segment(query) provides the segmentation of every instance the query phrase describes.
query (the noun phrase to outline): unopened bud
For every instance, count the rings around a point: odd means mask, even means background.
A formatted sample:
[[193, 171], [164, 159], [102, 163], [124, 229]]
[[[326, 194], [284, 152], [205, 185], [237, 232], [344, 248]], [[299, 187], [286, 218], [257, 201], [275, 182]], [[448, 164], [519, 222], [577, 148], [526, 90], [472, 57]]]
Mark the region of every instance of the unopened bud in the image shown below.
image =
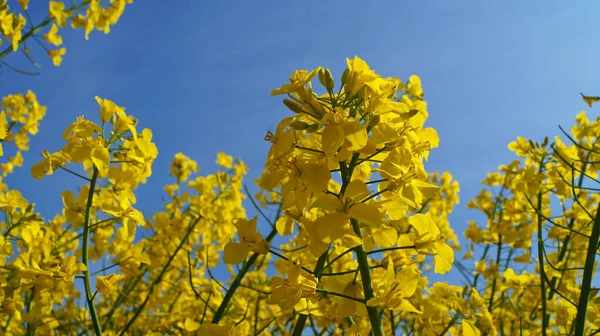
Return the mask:
[[370, 127], [372, 128], [379, 124], [380, 120], [380, 116], [378, 115], [372, 115], [370, 119]]
[[318, 78], [321, 84], [325, 87], [327, 91], [332, 91], [334, 87], [334, 80], [331, 73], [329, 69], [320, 69], [318, 73]]
[[346, 69], [343, 73], [341, 79], [342, 86], [343, 84], [344, 86], [347, 82], [347, 81], [349, 74], [349, 69]]
[[303, 113], [304, 111], [304, 109], [297, 103], [293, 101], [288, 99], [284, 99], [283, 102], [289, 109], [295, 113]]
[[304, 122], [298, 121], [294, 121], [294, 122], [290, 124], [290, 127], [295, 130], [306, 130], [309, 126], [310, 125]]
[[542, 142], [542, 147], [546, 147], [547, 146], [549, 142], [549, 138], [546, 136], [544, 139], [543, 144]]

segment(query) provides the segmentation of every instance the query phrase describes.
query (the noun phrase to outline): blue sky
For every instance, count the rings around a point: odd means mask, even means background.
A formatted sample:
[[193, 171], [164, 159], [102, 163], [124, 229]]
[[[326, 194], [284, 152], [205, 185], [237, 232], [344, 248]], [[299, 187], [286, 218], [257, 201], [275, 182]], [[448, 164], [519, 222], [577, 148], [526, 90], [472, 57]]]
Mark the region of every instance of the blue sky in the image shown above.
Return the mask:
[[[263, 137], [267, 130], [274, 130], [279, 120], [289, 114], [278, 97], [270, 97], [270, 91], [284, 83], [295, 69], [312, 69], [320, 65], [331, 69], [337, 80], [345, 66], [345, 58], [359, 55], [383, 76], [399, 76], [404, 81], [412, 74], [418, 74], [422, 80], [430, 115], [428, 125], [437, 129], [441, 139], [440, 147], [431, 153], [427, 171], [450, 171], [461, 184], [461, 203], [451, 217], [453, 228], [461, 235], [467, 220], [480, 217], [463, 206], [481, 190], [480, 181], [490, 171], [514, 158], [506, 145], [520, 135], [541, 140], [546, 135], [559, 134], [558, 125], [570, 127], [576, 113], [586, 108], [579, 95], [580, 91], [590, 95], [600, 94], [596, 79], [598, 16], [600, 3], [589, 1], [558, 2], [536, 1], [428, 1], [415, 2], [387, 1], [297, 1], [230, 1], [224, 2], [139, 0], [129, 7], [109, 36], [95, 31], [86, 42], [81, 31], [64, 30], [64, 39], [67, 50], [62, 67], [54, 68], [40, 49], [32, 48], [42, 66], [41, 76], [31, 77], [11, 73], [6, 67], [1, 70], [0, 94], [19, 93], [31, 89], [49, 110], [25, 158], [25, 167], [7, 179], [9, 187], [20, 190], [48, 219], [61, 210], [60, 190], [76, 188], [78, 178], [62, 173], [37, 181], [30, 177], [29, 170], [44, 149], [55, 151], [62, 147], [61, 133], [80, 113], [97, 120], [99, 111], [94, 95], [111, 99], [139, 119], [141, 127], [148, 127], [153, 131], [159, 151], [152, 179], [138, 190], [138, 206], [147, 213], [160, 209], [163, 184], [171, 183], [168, 164], [178, 151], [196, 159], [203, 174], [214, 172], [216, 154], [221, 151], [243, 159], [250, 168], [248, 184], [261, 173], [268, 146]], [[4, 60], [27, 70], [20, 55], [14, 54]], [[45, 3], [43, 9], [32, 9], [34, 19], [46, 15]]]

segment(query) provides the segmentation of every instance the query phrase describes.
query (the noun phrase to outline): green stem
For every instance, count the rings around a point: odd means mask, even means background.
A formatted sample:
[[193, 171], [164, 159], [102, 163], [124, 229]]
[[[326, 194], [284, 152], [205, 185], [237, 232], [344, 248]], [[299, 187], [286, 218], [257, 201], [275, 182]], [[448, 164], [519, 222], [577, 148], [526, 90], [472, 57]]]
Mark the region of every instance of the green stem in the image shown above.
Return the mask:
[[[259, 255], [258, 253], [253, 253], [250, 257], [244, 264], [227, 291], [212, 320], [212, 324], [218, 324], [221, 319], [224, 315], [226, 309], [234, 294], [239, 287], [242, 281], [246, 274], [255, 263]], [[274, 238], [277, 233], [276, 229], [272, 229], [266, 239], [268, 243]]]
[[125, 335], [127, 331], [132, 325], [143, 310], [150, 298], [156, 285], [158, 285], [162, 280], [162, 278], [170, 266], [175, 257], [182, 248], [187, 241], [189, 236], [193, 231], [198, 222], [203, 218], [199, 216], [190, 226], [185, 235], [177, 247], [174, 252], [170, 257], [165, 265], [162, 269], [157, 278], [152, 281], [147, 294], [144, 300], [135, 312], [133, 316], [127, 323], [123, 329], [119, 334], [121, 336]]
[[316, 273], [317, 277], [320, 277], [323, 273], [326, 270], [334, 264], [334, 263], [345, 255], [352, 252], [353, 249], [348, 249], [334, 258], [333, 260], [329, 262], [323, 267], [321, 269], [319, 272], [320, 273]]
[[412, 245], [408, 246], [394, 246], [396, 247], [385, 248], [374, 250], [365, 253], [368, 255], [372, 254], [381, 253], [388, 251], [393, 251], [407, 249], [415, 249], [416, 247], [415, 245]]
[[112, 264], [112, 265], [105, 267], [91, 274], [91, 276], [93, 276], [101, 273], [115, 267], [120, 266], [120, 264]]
[[[493, 305], [495, 292], [496, 290], [497, 282], [497, 278], [494, 278], [492, 282], [491, 292], [490, 297], [488, 308], [488, 312], [492, 312]], [[496, 265], [500, 264], [501, 253], [502, 249], [502, 236], [500, 233], [499, 238], [497, 245], [497, 248]]]
[[90, 182], [90, 186], [88, 194], [88, 198], [86, 206], [84, 225], [82, 251], [82, 262], [87, 268], [84, 274], [84, 284], [86, 295], [86, 299], [96, 335], [101, 336], [102, 332], [96, 309], [93, 300], [93, 293], [91, 287], [89, 260], [89, 241], [91, 213], [95, 188], [98, 176], [98, 169], [94, 166], [93, 175]]
[[[283, 255], [276, 252], [271, 249], [270, 248], [269, 253], [270, 253], [278, 257], [279, 258], [295, 264], [297, 263], [290, 261], [290, 259], [284, 256]], [[305, 271], [310, 274], [313, 274], [313, 271], [303, 266], [301, 266], [301, 269]]]
[[108, 313], [107, 313], [102, 317], [105, 319], [103, 325], [102, 323], [102, 328], [106, 329], [106, 328], [110, 322], [113, 315], [120, 306], [123, 301], [131, 292], [138, 284], [144, 276], [146, 270], [143, 270], [133, 281], [128, 283], [126, 287], [127, 287], [125, 291], [121, 292], [118, 297], [115, 301]]
[[[301, 314], [298, 318], [294, 327], [292, 334], [292, 336], [301, 336], [308, 318], [308, 315]], [[314, 269], [314, 274], [320, 274], [323, 268], [328, 257], [329, 249], [323, 253], [318, 259]], [[318, 275], [317, 279], [321, 278]]]
[[354, 301], [365, 304], [364, 303], [366, 302], [362, 299], [361, 299], [350, 296], [340, 293], [327, 291], [327, 290], [316, 289], [316, 292], [319, 293], [327, 295], [337, 296], [340, 297], [353, 301]]
[[[547, 312], [546, 283], [545, 279], [544, 256], [543, 225], [542, 223], [543, 219], [540, 214], [542, 211], [542, 192], [540, 191], [537, 196], [537, 203], [538, 213], [537, 217], [538, 227], [538, 245], [538, 260], [541, 277], [540, 285], [542, 310], [542, 327], [541, 331], [543, 336], [547, 336], [548, 319]], [[541, 173], [543, 165], [543, 160], [541, 161], [539, 173]]]
[[[569, 233], [564, 240], [558, 255], [557, 264], [563, 261], [567, 254], [568, 250], [569, 244], [574, 233], [575, 218], [571, 218], [568, 223], [568, 227]], [[581, 189], [584, 179], [586, 170], [588, 165], [584, 163], [581, 169], [581, 174], [578, 179], [577, 188]], [[551, 281], [551, 286], [557, 286], [558, 278], [554, 276]], [[553, 291], [549, 295], [550, 301], [553, 297]], [[586, 160], [590, 157], [591, 153], [587, 153]], [[560, 276], [564, 275], [564, 271], [562, 271]], [[573, 192], [574, 198], [577, 195]], [[574, 174], [574, 172], [571, 173]]]
[[[355, 248], [355, 252], [359, 266], [360, 273], [364, 292], [365, 302], [374, 297], [374, 294], [372, 286], [367, 255], [364, 249], [363, 243]], [[367, 305], [366, 307], [374, 336], [383, 336], [384, 332], [380, 315], [378, 309]], [[356, 219], [352, 218], [351, 222], [355, 233], [362, 239], [359, 223]]]
[[460, 316], [460, 314], [456, 314], [450, 321], [446, 326], [442, 332], [437, 335], [441, 336], [446, 335], [446, 334], [459, 318]]
[[594, 224], [588, 245], [581, 287], [581, 290], [577, 307], [577, 313], [575, 321], [575, 336], [583, 336], [585, 329], [587, 309], [591, 288], [591, 283], [594, 273], [595, 256], [600, 240], [600, 207], [595, 214]]

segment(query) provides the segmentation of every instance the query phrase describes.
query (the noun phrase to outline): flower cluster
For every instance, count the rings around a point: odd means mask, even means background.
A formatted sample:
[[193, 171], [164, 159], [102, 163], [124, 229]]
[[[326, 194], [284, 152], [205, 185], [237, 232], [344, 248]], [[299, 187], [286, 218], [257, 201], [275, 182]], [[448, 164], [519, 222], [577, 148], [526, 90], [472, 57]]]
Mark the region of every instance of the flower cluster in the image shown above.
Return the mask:
[[[95, 97], [99, 110], [95, 118], [78, 117], [62, 133], [63, 147], [54, 151], [45, 150], [29, 171], [35, 180], [54, 178], [57, 173], [74, 175], [81, 184], [59, 191], [63, 206], [53, 218], [44, 218], [19, 190], [11, 189], [0, 177], [0, 209], [4, 219], [0, 224], [0, 334], [12, 335], [166, 335], [300, 335], [309, 329], [316, 335], [591, 335], [600, 333], [600, 302], [594, 282], [600, 227], [598, 173], [600, 158], [600, 117], [592, 122], [583, 111], [564, 140], [558, 137], [537, 142], [521, 137], [507, 146], [518, 158], [483, 179], [484, 188], [466, 207], [483, 212], [484, 222], [470, 221], [464, 235], [469, 243], [461, 260], [454, 259], [461, 246], [448, 218], [458, 202], [459, 185], [448, 172], [431, 173], [425, 168], [431, 151], [440, 145], [436, 130], [425, 126], [429, 114], [419, 76], [412, 75], [405, 81], [382, 77], [356, 56], [336, 81], [329, 69], [296, 70], [285, 84], [271, 92], [275, 96], [284, 95], [283, 104], [290, 112], [265, 139], [271, 144], [262, 174], [254, 181], [260, 190], [253, 196], [242, 182], [248, 170], [244, 162], [221, 152], [216, 155], [217, 172], [200, 176], [197, 162], [183, 153], [175, 153], [169, 168], [173, 182], [164, 186], [164, 207], [150, 213], [138, 204], [137, 189], [150, 180], [158, 151], [151, 131], [111, 99]], [[32, 92], [5, 96], [0, 111], [0, 154], [12, 153], [0, 166], [3, 178], [24, 164], [23, 154], [46, 112]], [[63, 45], [59, 32], [68, 25], [85, 30], [86, 39], [92, 30], [109, 32], [131, 0], [87, 1], [70, 5], [50, 0], [49, 19], [31, 31], [50, 26], [43, 37], [54, 46]], [[0, 0], [0, 36], [11, 44], [0, 57], [26, 46], [25, 19]], [[452, 270], [463, 277], [461, 284], [438, 281]], [[243, 203], [249, 200], [257, 214], [248, 216]], [[58, 66], [63, 48], [49, 52]], [[590, 108], [600, 97], [583, 96]], [[30, 1], [18, 0], [25, 15]]]
[[[111, 0], [109, 4], [96, 0], [87, 0], [76, 3], [71, 0], [70, 7], [62, 1], [49, 1], [48, 13], [50, 18], [36, 25], [27, 21], [30, 0], [18, 0], [20, 13], [13, 9], [7, 4], [7, 0], [1, 0], [0, 5], [0, 46], [5, 38], [11, 46], [0, 53], [0, 60], [10, 53], [23, 49], [27, 58], [33, 65], [37, 65], [32, 59], [26, 43], [35, 33], [49, 26], [51, 28], [43, 34], [44, 40], [58, 49], [52, 49], [42, 44], [55, 66], [59, 66], [62, 62], [62, 58], [66, 52], [66, 48], [61, 46], [63, 42], [62, 36], [58, 33], [69, 25], [75, 29], [84, 29], [86, 41], [93, 30], [102, 31], [106, 34], [110, 32], [110, 27], [118, 22], [124, 11], [127, 4], [131, 4], [134, 0]], [[35, 38], [36, 42], [41, 44], [41, 40]]]

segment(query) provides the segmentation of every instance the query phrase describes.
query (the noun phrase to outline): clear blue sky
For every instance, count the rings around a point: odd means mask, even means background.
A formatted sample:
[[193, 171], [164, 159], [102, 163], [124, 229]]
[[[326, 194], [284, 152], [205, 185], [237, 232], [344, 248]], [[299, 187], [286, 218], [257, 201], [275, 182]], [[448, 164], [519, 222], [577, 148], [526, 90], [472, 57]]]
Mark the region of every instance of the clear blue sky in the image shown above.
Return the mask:
[[[25, 167], [8, 178], [9, 187], [21, 190], [48, 219], [61, 209], [60, 190], [75, 188], [80, 181], [64, 172], [35, 182], [28, 173], [44, 149], [59, 150], [62, 145], [61, 133], [80, 113], [97, 120], [98, 110], [95, 94], [113, 100], [139, 119], [141, 127], [149, 127], [154, 133], [159, 153], [150, 182], [138, 189], [138, 206], [148, 213], [161, 207], [162, 185], [171, 182], [168, 165], [175, 153], [182, 152], [196, 160], [202, 173], [213, 173], [216, 153], [222, 151], [244, 160], [250, 168], [249, 184], [261, 173], [268, 146], [262, 136], [288, 114], [279, 97], [270, 97], [270, 91], [284, 83], [295, 69], [311, 69], [320, 65], [331, 69], [338, 80], [347, 58], [358, 54], [383, 76], [398, 76], [405, 81], [412, 73], [421, 76], [430, 113], [428, 124], [439, 131], [441, 146], [431, 153], [427, 171], [450, 171], [461, 184], [461, 203], [451, 218], [454, 229], [461, 235], [467, 221], [477, 215], [463, 207], [481, 188], [479, 182], [491, 171], [515, 158], [507, 149], [508, 143], [520, 135], [542, 140], [543, 136], [558, 134], [558, 124], [570, 127], [576, 113], [586, 108], [579, 95], [580, 91], [590, 95], [600, 94], [597, 72], [600, 3], [591, 1], [554, 2], [546, 1], [342, 1], [230, 1], [224, 2], [139, 0], [129, 7], [109, 36], [95, 31], [86, 42], [81, 31], [64, 30], [64, 39], [67, 50], [62, 67], [54, 68], [40, 50], [33, 48], [43, 66], [40, 77], [27, 77], [1, 69], [0, 94], [34, 91], [49, 111], [25, 158]], [[13, 65], [23, 65], [22, 56], [15, 54], [5, 60]], [[33, 10], [34, 19], [45, 16], [46, 3], [42, 10]], [[31, 1], [32, 8], [39, 4]]]

